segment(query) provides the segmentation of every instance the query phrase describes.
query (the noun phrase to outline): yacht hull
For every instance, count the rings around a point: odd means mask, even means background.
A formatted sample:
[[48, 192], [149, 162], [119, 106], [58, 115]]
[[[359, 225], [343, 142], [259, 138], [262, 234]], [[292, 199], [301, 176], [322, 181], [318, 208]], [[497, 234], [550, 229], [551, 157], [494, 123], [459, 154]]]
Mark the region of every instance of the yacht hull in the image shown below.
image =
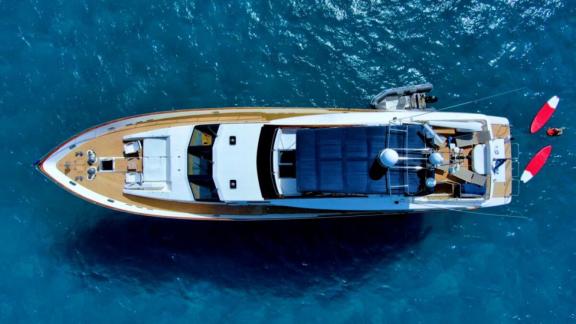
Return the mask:
[[[220, 109], [203, 109], [181, 110], [147, 114], [118, 119], [90, 128], [74, 136], [51, 151], [36, 164], [37, 169], [64, 189], [81, 198], [103, 207], [118, 211], [147, 216], [179, 219], [202, 220], [283, 220], [292, 219], [373, 216], [387, 214], [400, 214], [432, 210], [455, 209], [472, 209], [484, 207], [478, 203], [458, 204], [451, 206], [439, 206], [433, 202], [427, 203], [419, 203], [413, 200], [401, 206], [385, 206], [362, 210], [361, 205], [348, 209], [335, 209], [330, 206], [309, 208], [305, 205], [276, 204], [268, 202], [255, 204], [245, 203], [213, 203], [161, 200], [125, 194], [123, 190], [124, 180], [124, 173], [99, 173], [94, 181], [86, 179], [85, 151], [94, 150], [103, 156], [116, 157], [116, 164], [126, 163], [121, 159], [123, 138], [138, 133], [183, 125], [239, 123], [280, 123], [280, 121], [297, 125], [305, 124], [300, 117], [313, 116], [318, 123], [324, 125], [354, 123], [361, 123], [363, 119], [385, 116], [389, 122], [399, 113], [360, 109], [285, 108], [222, 108]], [[495, 205], [509, 203], [509, 196], [504, 196]], [[467, 118], [465, 114], [458, 118]], [[510, 136], [508, 132], [502, 136]]]

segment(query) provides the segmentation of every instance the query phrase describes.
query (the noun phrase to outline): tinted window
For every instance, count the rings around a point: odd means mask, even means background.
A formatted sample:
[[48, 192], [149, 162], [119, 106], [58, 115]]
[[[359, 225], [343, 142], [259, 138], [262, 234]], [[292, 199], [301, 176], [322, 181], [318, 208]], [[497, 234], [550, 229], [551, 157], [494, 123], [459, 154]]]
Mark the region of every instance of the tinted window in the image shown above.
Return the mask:
[[200, 125], [195, 127], [188, 146], [188, 178], [195, 200], [200, 201], [219, 201], [218, 194], [212, 176], [212, 148], [218, 129], [218, 125]]

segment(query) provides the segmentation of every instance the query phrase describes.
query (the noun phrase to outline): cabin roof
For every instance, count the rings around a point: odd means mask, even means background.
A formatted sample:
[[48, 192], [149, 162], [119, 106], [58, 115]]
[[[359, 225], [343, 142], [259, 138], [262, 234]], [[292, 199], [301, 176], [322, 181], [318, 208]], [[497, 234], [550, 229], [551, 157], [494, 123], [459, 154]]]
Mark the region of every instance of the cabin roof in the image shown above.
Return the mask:
[[[296, 167], [297, 187], [301, 193], [373, 194], [415, 194], [422, 188], [425, 170], [417, 170], [411, 167], [425, 166], [425, 159], [421, 149], [426, 149], [426, 143], [422, 136], [422, 125], [396, 125], [390, 126], [320, 128], [301, 129], [297, 131]], [[392, 148], [397, 150], [401, 158], [395, 167], [383, 172], [377, 161], [379, 153], [386, 148]]]
[[256, 162], [259, 136], [263, 125], [259, 123], [249, 124], [220, 124], [213, 148], [214, 161], [213, 164], [213, 177], [219, 196], [222, 201], [258, 201], [263, 200], [258, 179], [257, 163]]

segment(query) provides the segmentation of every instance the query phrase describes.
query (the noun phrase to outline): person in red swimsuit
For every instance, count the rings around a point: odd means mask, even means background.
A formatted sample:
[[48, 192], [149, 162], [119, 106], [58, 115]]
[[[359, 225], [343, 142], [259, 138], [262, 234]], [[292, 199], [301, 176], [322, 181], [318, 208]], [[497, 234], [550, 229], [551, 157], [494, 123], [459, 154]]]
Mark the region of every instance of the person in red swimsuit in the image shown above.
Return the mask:
[[547, 135], [550, 136], [559, 136], [563, 134], [564, 127], [560, 128], [548, 128], [546, 132]]

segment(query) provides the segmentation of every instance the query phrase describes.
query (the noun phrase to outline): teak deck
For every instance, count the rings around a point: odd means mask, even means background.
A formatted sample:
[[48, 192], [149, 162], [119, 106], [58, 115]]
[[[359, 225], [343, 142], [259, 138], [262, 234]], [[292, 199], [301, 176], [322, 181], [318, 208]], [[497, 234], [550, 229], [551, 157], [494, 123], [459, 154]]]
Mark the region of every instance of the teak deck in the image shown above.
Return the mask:
[[512, 160], [511, 162], [512, 154], [512, 146], [510, 140], [510, 129], [508, 125], [492, 125], [492, 130], [494, 138], [505, 139], [505, 156], [508, 160], [505, 162], [506, 182], [497, 182], [493, 183], [494, 187], [493, 196], [496, 197], [510, 197], [512, 194]]
[[[510, 138], [510, 129], [508, 125], [492, 125], [491, 129], [493, 134], [493, 138], [498, 139], [505, 139], [505, 156], [508, 160], [505, 162], [506, 182], [492, 182], [490, 176], [487, 177], [486, 185], [488, 191], [493, 184], [493, 197], [510, 197], [512, 194], [512, 161], [510, 160], [512, 156]], [[438, 199], [448, 199], [453, 193], [454, 185], [463, 182], [446, 171], [438, 169], [435, 174], [435, 179], [439, 185], [436, 190], [433, 198]], [[459, 167], [471, 170], [469, 159], [472, 147], [465, 147], [461, 154], [464, 158]], [[445, 161], [450, 160], [450, 150], [445, 146], [438, 151], [443, 155]], [[453, 129], [440, 129], [436, 131], [440, 134], [447, 136], [456, 134]]]

